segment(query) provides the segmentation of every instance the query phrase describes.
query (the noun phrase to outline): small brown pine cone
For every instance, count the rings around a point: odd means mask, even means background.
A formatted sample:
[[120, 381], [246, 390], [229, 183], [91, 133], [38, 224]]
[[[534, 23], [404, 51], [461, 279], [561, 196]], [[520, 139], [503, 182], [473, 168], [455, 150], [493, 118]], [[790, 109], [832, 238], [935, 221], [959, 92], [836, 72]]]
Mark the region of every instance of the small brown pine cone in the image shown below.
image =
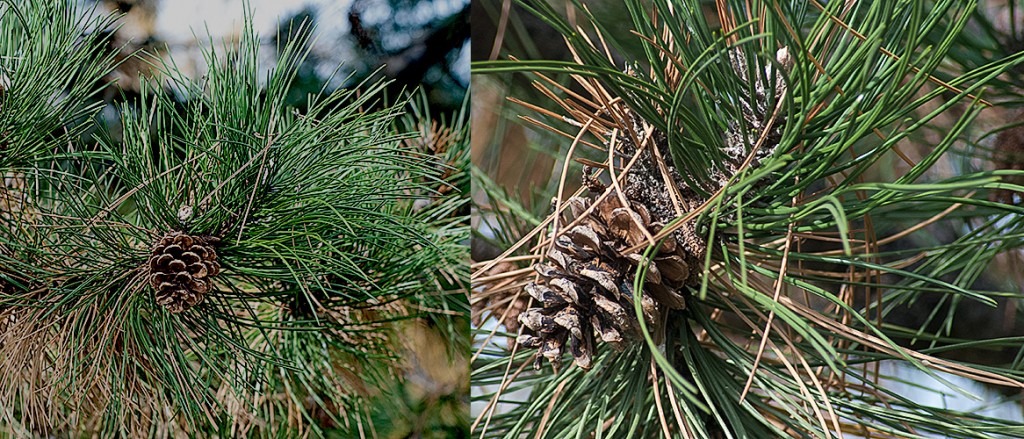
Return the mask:
[[193, 236], [180, 232], [172, 232], [161, 238], [153, 248], [149, 263], [149, 283], [156, 290], [155, 294], [156, 302], [173, 313], [180, 313], [202, 302], [205, 294], [210, 290], [211, 284], [210, 278], [219, 274], [220, 266], [214, 246], [220, 239], [210, 236]]

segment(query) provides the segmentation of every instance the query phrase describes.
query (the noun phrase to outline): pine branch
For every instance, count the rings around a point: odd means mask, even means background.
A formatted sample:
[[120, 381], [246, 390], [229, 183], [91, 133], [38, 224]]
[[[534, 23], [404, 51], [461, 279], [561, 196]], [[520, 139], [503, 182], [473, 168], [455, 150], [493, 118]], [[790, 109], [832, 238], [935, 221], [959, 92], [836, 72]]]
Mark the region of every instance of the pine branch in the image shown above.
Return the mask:
[[48, 2], [33, 0], [26, 2], [0, 1], [0, 168], [5, 169], [24, 166], [30, 161], [45, 159], [57, 149], [76, 139], [87, 125], [83, 124], [97, 112], [101, 104], [95, 98], [104, 88], [95, 81], [115, 68], [114, 54], [95, 49], [104, 46], [108, 36], [101, 31], [112, 27], [115, 17], [64, 2]]
[[[713, 21], [699, 2], [627, 2], [634, 29], [630, 36], [608, 32], [617, 19], [593, 15], [583, 2], [567, 2], [574, 24], [547, 2], [521, 2], [562, 34], [575, 58], [572, 62], [523, 59], [474, 63], [474, 74], [529, 73], [550, 103], [526, 105], [553, 134], [572, 141], [561, 160], [585, 162], [582, 190], [553, 192], [553, 212], [531, 229], [519, 231], [520, 200], [490, 196], [502, 256], [475, 264], [473, 277], [478, 341], [473, 378], [480, 405], [473, 427], [479, 437], [572, 437], [593, 434], [610, 437], [832, 437], [840, 432], [912, 438], [923, 432], [956, 437], [985, 437], [987, 431], [1018, 431], [1017, 423], [927, 406], [891, 392], [877, 365], [894, 360], [940, 380], [939, 371], [1012, 389], [1024, 386], [1015, 365], [948, 360], [942, 354], [962, 342], [949, 336], [957, 307], [968, 302], [990, 305], [1018, 293], [978, 288], [982, 273], [998, 255], [1021, 247], [1018, 230], [1004, 221], [1021, 208], [986, 200], [978, 194], [1021, 187], [999, 180], [1018, 171], [937, 173], [951, 151], [967, 142], [980, 108], [979, 90], [1023, 60], [1019, 54], [986, 62], [943, 81], [934, 76], [971, 16], [972, 4], [827, 3], [820, 11], [802, 3], [716, 1]], [[928, 295], [951, 305], [934, 310], [918, 328], [899, 328], [886, 322], [890, 313]], [[906, 155], [903, 144], [959, 106], [965, 108], [915, 160]], [[949, 242], [922, 242], [934, 222], [961, 231]], [[602, 163], [573, 155], [585, 143], [602, 149]], [[990, 349], [1021, 350], [995, 337], [971, 341]], [[577, 89], [550, 78], [565, 74]], [[627, 51], [629, 38], [641, 41], [639, 50]], [[554, 370], [528, 370], [548, 360]], [[895, 175], [886, 172], [895, 160], [903, 168]], [[504, 334], [514, 339], [507, 349], [498, 341]], [[894, 241], [909, 247], [890, 251]]]
[[[309, 96], [303, 113], [285, 105], [308, 46], [299, 38], [282, 48], [276, 66], [266, 72], [260, 64], [259, 41], [249, 17], [240, 41], [222, 53], [207, 49], [208, 75], [198, 84], [177, 73], [172, 62], [163, 66], [165, 78], [184, 101], [160, 92], [165, 86], [146, 81], [138, 102], [121, 108], [122, 139], [100, 138], [96, 152], [70, 146], [60, 150], [61, 162], [43, 162], [26, 173], [35, 211], [32, 222], [0, 222], [6, 261], [12, 262], [11, 287], [2, 297], [3, 328], [0, 355], [5, 376], [0, 388], [6, 402], [1, 423], [43, 432], [134, 436], [153, 432], [241, 436], [351, 434], [373, 428], [367, 405], [384, 392], [396, 392], [403, 372], [397, 359], [400, 323], [442, 310], [452, 315], [436, 318], [437, 328], [456, 350], [467, 342], [458, 318], [466, 305], [460, 270], [468, 252], [464, 204], [467, 112], [434, 126], [421, 112], [399, 121], [407, 101], [380, 104], [385, 83], [363, 83], [353, 89]], [[445, 133], [434, 150], [423, 150], [416, 141], [428, 142], [419, 122]]]

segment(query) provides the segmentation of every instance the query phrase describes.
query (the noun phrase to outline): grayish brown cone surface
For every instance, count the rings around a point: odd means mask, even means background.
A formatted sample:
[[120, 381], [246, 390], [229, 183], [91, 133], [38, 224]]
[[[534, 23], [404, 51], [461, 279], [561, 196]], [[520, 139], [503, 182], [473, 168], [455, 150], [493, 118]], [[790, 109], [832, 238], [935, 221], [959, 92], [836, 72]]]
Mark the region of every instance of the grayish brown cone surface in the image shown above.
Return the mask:
[[[534, 300], [534, 306], [519, 314], [519, 323], [526, 328], [518, 340], [523, 346], [540, 349], [538, 360], [545, 357], [557, 368], [567, 344], [576, 364], [585, 369], [592, 368], [595, 343], [601, 341], [620, 349], [624, 341], [639, 337], [639, 323], [633, 310], [633, 284], [637, 268], [641, 263], [647, 266], [644, 289], [641, 295], [641, 306], [647, 324], [654, 324], [662, 313], [672, 309], [680, 309], [686, 304], [682, 292], [685, 286], [697, 284], [703, 244], [690, 229], [669, 236], [650, 262], [641, 253], [629, 251], [646, 240], [645, 233], [657, 233], [675, 213], [663, 208], [671, 201], [650, 199], [650, 197], [668, 197], [666, 193], [635, 187], [644, 181], [639, 178], [628, 178], [623, 191], [631, 206], [624, 206], [614, 195], [597, 202], [605, 187], [595, 180], [589, 178], [590, 196], [568, 199], [571, 220], [577, 218], [596, 202], [596, 208], [577, 225], [561, 232], [547, 254], [547, 261], [534, 266], [541, 280], [526, 285], [525, 290]], [[637, 172], [650, 172], [650, 168], [640, 165]]]
[[156, 302], [173, 313], [183, 312], [201, 303], [211, 286], [210, 278], [217, 275], [221, 269], [214, 246], [220, 239], [209, 236], [193, 236], [178, 232], [172, 232], [161, 238], [153, 248], [149, 263], [149, 283], [155, 290]]

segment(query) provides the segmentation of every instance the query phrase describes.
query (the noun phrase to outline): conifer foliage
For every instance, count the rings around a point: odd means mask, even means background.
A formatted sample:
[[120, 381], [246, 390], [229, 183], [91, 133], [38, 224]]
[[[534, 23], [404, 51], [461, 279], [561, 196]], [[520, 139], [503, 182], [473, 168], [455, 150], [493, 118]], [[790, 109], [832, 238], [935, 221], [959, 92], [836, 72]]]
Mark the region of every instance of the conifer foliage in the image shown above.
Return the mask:
[[[458, 269], [467, 254], [461, 165], [468, 149], [461, 121], [453, 121], [441, 155], [414, 146], [418, 135], [400, 115], [408, 109], [421, 116], [425, 110], [418, 102], [385, 102], [380, 82], [309, 95], [301, 111], [285, 104], [305, 56], [302, 40], [289, 42], [269, 70], [261, 61], [259, 38], [249, 25], [228, 49], [205, 49], [209, 71], [198, 81], [178, 75], [172, 63], [162, 65], [163, 82], [145, 80], [140, 99], [119, 108], [121, 133], [83, 142], [76, 135], [97, 108], [89, 99], [112, 59], [82, 46], [102, 47], [95, 31], [111, 24], [106, 18], [87, 23], [49, 18], [82, 16], [72, 5], [35, 1], [0, 3], [5, 49], [0, 67], [10, 79], [0, 103], [6, 135], [0, 163], [20, 185], [4, 193], [19, 194], [17, 209], [6, 207], [0, 220], [0, 399], [0, 425], [16, 434], [120, 434], [129, 437], [176, 433], [225, 437], [340, 433], [352, 436], [374, 431], [366, 401], [399, 380], [397, 322], [438, 310], [457, 315], [465, 299]], [[461, 336], [457, 322], [435, 318], [436, 327], [457, 343]], [[43, 35], [41, 30], [64, 38], [12, 38], [24, 29], [27, 35]], [[25, 103], [30, 92], [37, 98], [32, 109]], [[46, 65], [75, 66], [71, 73]]]
[[[472, 276], [475, 331], [473, 435], [480, 438], [653, 437], [717, 438], [834, 437], [1018, 437], [1024, 432], [1022, 423], [923, 403], [896, 392], [883, 367], [897, 364], [929, 377], [957, 377], [1021, 390], [1020, 341], [981, 336], [968, 341], [950, 335], [961, 305], [993, 307], [1002, 300], [1020, 301], [1020, 286], [983, 279], [984, 272], [1000, 258], [1020, 254], [1020, 206], [990, 200], [1014, 198], [1020, 171], [978, 169], [980, 133], [970, 130], [983, 110], [1000, 101], [982, 92], [1024, 59], [1022, 52], [988, 52], [970, 68], [952, 69], [950, 49], [970, 43], [966, 30], [977, 3], [956, 1], [864, 2], [745, 0], [692, 1], [558, 2], [521, 0], [519, 6], [564, 38], [567, 60], [536, 59], [524, 26], [505, 14], [499, 20], [508, 46], [528, 46], [504, 59], [475, 62], [474, 74], [508, 86], [515, 116], [551, 135], [552, 180], [535, 182], [536, 199], [516, 197], [527, 192], [501, 186], [481, 171], [478, 240], [493, 254], [476, 262]], [[908, 326], [893, 317], [922, 299], [938, 304]], [[996, 361], [963, 352], [981, 346], [1018, 360]], [[514, 87], [520, 74], [533, 80], [533, 91]], [[931, 143], [908, 153], [927, 130]], [[620, 6], [620, 14], [597, 10]]]

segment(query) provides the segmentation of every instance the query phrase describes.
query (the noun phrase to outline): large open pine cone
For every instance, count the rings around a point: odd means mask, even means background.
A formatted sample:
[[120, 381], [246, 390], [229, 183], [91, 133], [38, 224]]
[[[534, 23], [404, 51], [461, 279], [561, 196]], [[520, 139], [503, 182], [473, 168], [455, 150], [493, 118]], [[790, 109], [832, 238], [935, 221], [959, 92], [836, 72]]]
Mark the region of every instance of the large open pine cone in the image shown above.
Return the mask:
[[[637, 266], [645, 259], [641, 253], [627, 253], [628, 249], [646, 241], [640, 226], [655, 234], [665, 223], [654, 222], [644, 204], [635, 202], [627, 210], [614, 195], [605, 199], [580, 223], [559, 236], [547, 254], [549, 260], [535, 266], [541, 281], [527, 284], [525, 289], [540, 306], [528, 309], [519, 315], [519, 322], [527, 328], [517, 341], [525, 347], [538, 348], [542, 357], [546, 358], [557, 368], [560, 364], [566, 341], [570, 341], [570, 350], [577, 365], [585, 369], [591, 368], [596, 331], [602, 341], [618, 348], [624, 340], [639, 337], [639, 325], [633, 307], [633, 282]], [[684, 298], [680, 293], [687, 286], [699, 283], [697, 269], [700, 258], [670, 236], [648, 266], [640, 305], [648, 325], [656, 324], [661, 313], [684, 307]], [[568, 202], [574, 218], [578, 218], [593, 202], [600, 193], [599, 187], [592, 187], [591, 198], [572, 197]]]
[[218, 275], [221, 265], [216, 261], [217, 255], [214, 246], [220, 239], [212, 236], [193, 236], [178, 232], [173, 232], [162, 237], [154, 247], [149, 262], [150, 273], [149, 278], [150, 285], [156, 290], [156, 301], [173, 313], [180, 313], [202, 302], [205, 293], [209, 291], [211, 284], [210, 277]]

